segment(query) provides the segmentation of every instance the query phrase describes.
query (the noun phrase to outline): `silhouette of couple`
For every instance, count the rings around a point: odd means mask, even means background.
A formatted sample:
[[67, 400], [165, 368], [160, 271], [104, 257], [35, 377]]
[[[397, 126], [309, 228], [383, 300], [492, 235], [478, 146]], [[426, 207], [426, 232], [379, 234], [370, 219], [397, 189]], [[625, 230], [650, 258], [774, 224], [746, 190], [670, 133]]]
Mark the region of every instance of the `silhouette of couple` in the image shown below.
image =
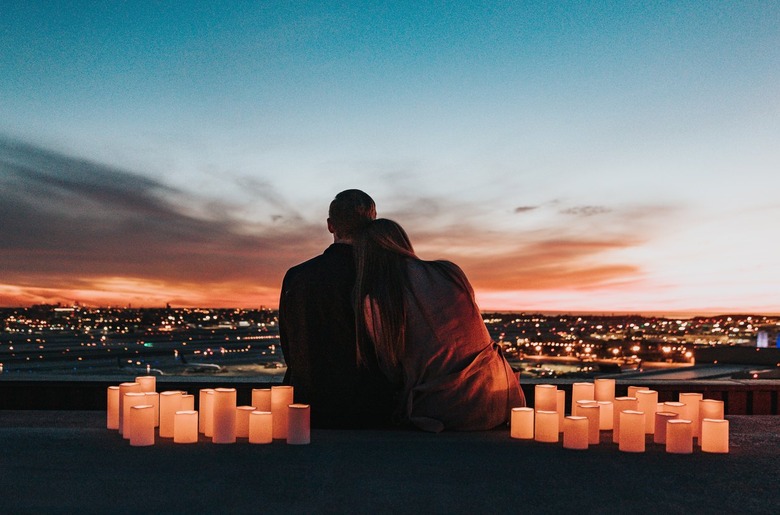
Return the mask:
[[392, 220], [376, 219], [375, 203], [366, 193], [355, 189], [340, 192], [330, 204], [327, 226], [335, 241], [320, 255], [290, 269], [283, 280], [279, 312], [280, 342], [288, 367], [284, 382], [295, 387], [295, 401], [310, 404], [313, 427], [340, 428], [412, 426], [428, 431], [490, 429], [507, 422], [511, 408], [526, 404], [518, 379], [488, 333], [476, 303], [472, 287], [459, 267], [447, 261], [425, 261], [418, 258], [404, 229]]

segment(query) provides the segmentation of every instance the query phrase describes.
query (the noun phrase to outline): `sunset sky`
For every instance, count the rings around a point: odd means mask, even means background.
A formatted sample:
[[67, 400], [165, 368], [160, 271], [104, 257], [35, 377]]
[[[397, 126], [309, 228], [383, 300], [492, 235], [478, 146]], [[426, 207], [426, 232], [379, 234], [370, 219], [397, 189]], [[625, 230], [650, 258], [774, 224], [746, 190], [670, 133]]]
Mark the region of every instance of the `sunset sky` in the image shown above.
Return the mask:
[[465, 270], [484, 310], [732, 313], [779, 313], [780, 303], [780, 2], [735, 2], [535, 2], [62, 2], [4, 1], [0, 16], [0, 307], [53, 302], [124, 306], [276, 307], [284, 270], [321, 252], [331, 241], [325, 225], [328, 203], [341, 189], [361, 188], [376, 200], [379, 214], [404, 225], [421, 258], [453, 260]]

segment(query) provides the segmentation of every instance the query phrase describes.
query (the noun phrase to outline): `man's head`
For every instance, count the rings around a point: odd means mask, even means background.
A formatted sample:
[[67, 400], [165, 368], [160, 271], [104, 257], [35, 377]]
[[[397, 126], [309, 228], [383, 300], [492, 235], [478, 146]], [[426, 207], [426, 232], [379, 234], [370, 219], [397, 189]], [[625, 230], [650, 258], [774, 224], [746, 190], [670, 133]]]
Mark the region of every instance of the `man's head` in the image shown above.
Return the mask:
[[339, 192], [329, 206], [328, 229], [334, 236], [334, 241], [347, 243], [351, 241], [356, 232], [366, 224], [376, 218], [376, 208], [373, 199], [363, 191], [355, 189]]

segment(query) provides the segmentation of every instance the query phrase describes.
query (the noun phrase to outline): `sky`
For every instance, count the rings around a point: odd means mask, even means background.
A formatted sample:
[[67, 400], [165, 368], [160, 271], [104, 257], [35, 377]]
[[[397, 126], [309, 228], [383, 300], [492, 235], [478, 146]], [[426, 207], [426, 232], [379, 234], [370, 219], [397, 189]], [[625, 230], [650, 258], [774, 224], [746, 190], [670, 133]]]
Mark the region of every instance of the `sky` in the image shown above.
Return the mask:
[[483, 310], [576, 312], [779, 313], [780, 305], [780, 3], [765, 1], [715, 2], [666, 1], [356, 2], [48, 2], [7, 0], [0, 11], [0, 307], [50, 303], [127, 306], [276, 307], [285, 270], [319, 253], [333, 241], [325, 226], [328, 205], [338, 191], [359, 187], [375, 199], [379, 216], [396, 220], [406, 229], [421, 259], [450, 259], [465, 270]]

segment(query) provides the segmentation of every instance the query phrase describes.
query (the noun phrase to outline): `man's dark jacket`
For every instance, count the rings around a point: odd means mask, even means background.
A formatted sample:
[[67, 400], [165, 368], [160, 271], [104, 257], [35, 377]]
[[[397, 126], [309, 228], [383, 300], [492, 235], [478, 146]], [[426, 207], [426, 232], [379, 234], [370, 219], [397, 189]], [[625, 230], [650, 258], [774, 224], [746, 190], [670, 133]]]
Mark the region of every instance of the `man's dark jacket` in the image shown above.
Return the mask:
[[312, 427], [379, 427], [389, 425], [393, 407], [390, 386], [375, 364], [361, 367], [357, 364], [356, 352], [355, 323], [352, 295], [355, 278], [354, 258], [351, 244], [333, 243], [324, 253], [290, 269], [283, 280], [279, 312], [279, 325], [281, 345], [288, 368], [284, 381], [294, 387], [295, 402], [311, 404]]

